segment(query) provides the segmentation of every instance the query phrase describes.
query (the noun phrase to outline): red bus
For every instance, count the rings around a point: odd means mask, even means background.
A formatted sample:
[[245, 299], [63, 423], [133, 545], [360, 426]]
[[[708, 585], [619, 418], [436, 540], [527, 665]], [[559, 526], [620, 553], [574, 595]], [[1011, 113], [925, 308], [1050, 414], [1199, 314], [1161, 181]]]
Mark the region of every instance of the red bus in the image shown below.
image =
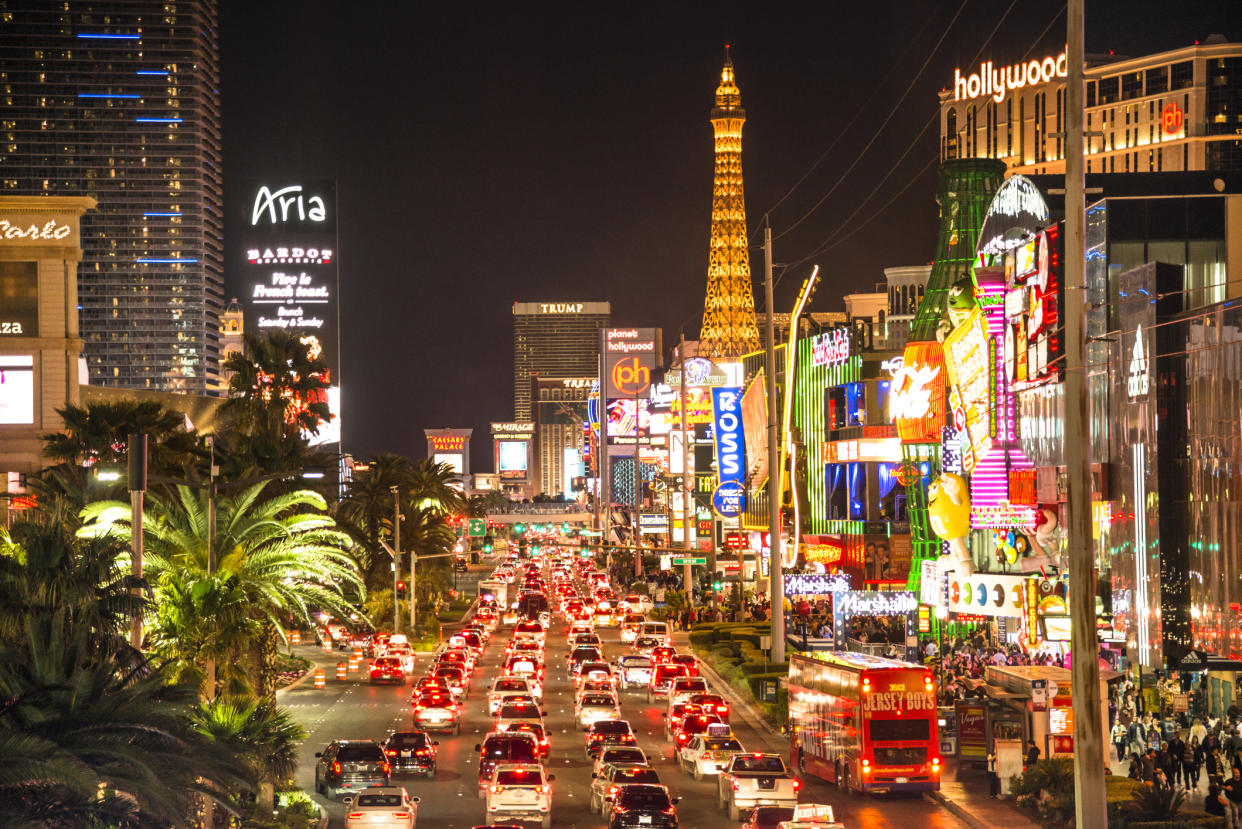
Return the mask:
[[814, 656], [791, 655], [788, 688], [792, 764], [798, 769], [836, 783], [842, 790], [867, 792], [939, 791], [941, 765], [937, 729], [936, 691], [932, 672], [918, 665], [851, 652], [828, 652]]

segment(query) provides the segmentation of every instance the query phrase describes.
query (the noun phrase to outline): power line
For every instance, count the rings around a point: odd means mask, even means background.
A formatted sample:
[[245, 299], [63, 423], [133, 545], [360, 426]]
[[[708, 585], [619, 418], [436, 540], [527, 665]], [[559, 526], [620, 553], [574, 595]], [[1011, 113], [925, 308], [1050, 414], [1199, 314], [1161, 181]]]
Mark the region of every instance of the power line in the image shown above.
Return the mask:
[[[917, 71], [912, 76], [910, 82], [881, 124], [875, 131], [861, 151], [856, 154], [852, 162], [825, 194], [806, 212], [779, 234], [774, 237], [774, 242], [791, 232], [814, 213], [838, 188], [858, 164], [879, 137], [914, 87], [957, 20], [963, 12], [969, 0], [964, 0]], [[1018, 0], [1013, 0], [1014, 5]]]

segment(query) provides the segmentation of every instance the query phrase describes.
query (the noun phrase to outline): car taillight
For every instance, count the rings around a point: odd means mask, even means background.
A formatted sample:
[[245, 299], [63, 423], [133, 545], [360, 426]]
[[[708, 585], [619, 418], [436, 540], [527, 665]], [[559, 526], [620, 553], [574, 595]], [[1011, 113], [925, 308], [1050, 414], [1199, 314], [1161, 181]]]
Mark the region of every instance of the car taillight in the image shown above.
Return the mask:
[[365, 816], [363, 812], [351, 812], [347, 814], [347, 819], [352, 820], [361, 820]]
[[542, 785], [537, 785], [534, 790], [538, 794], [545, 794], [545, 787]]
[[938, 770], [940, 763], [940, 758], [937, 757], [932, 759], [932, 764], [935, 770]]
[[612, 785], [609, 787], [608, 796], [615, 796], [619, 789], [619, 785]]
[[386, 749], [384, 753], [387, 756], [397, 756], [398, 751], [390, 749]]
[[416, 755], [421, 756], [429, 756], [431, 753], [430, 749], [423, 748], [425, 749], [419, 749], [416, 751]]
[[675, 814], [676, 811], [675, 806], [671, 806], [663, 810], [665, 814], [669, 814], [670, 815]]
[[505, 789], [505, 787], [501, 785], [493, 785], [491, 788], [491, 793], [496, 794], [503, 792]]
[[801, 789], [801, 781], [796, 779], [792, 781], [795, 792]]
[[340, 774], [342, 770], [341, 762], [333, 762], [332, 767], [333, 773]]
[[862, 768], [864, 774], [869, 774], [870, 770], [870, 762], [866, 759], [861, 760]]
[[732, 787], [734, 791], [739, 791], [740, 789], [740, 783], [737, 781], [732, 781]]
[[395, 812], [391, 814], [393, 818], [402, 820], [410, 818], [410, 813], [406, 812]]
[[713, 752], [709, 750], [704, 752], [701, 759], [714, 760], [715, 756]]
[[390, 772], [390, 764], [386, 761], [380, 763], [380, 767], [382, 772], [386, 774]]

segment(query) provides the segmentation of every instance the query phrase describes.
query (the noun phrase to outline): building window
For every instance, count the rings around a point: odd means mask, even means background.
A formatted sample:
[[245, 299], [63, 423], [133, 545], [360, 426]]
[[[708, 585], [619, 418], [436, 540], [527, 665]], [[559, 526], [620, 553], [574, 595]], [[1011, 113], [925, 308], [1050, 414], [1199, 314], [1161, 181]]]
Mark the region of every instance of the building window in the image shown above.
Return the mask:
[[1096, 106], [1097, 96], [1096, 81], [1088, 81], [1086, 87], [1086, 107], [1089, 108]]
[[1169, 87], [1169, 71], [1167, 65], [1146, 70], [1145, 87], [1145, 94], [1149, 96], [1167, 92]]
[[1242, 128], [1242, 58], [1222, 58], [1207, 62], [1207, 134], [1237, 134]]
[[1101, 105], [1115, 103], [1119, 98], [1119, 87], [1120, 83], [1119, 78], [1115, 77], [1104, 78], [1099, 81], [1099, 98], [1098, 103]]
[[1025, 96], [1019, 98], [1019, 123], [1018, 127], [1019, 131], [1019, 164], [1025, 164], [1027, 160], [1025, 152]]
[[1186, 89], [1193, 86], [1193, 61], [1185, 61], [1175, 64], [1173, 64], [1170, 71], [1170, 90]]
[[1121, 76], [1121, 100], [1130, 100], [1143, 96], [1143, 83], [1144, 73], [1140, 71], [1126, 74]]
[[946, 137], [947, 143], [945, 151], [945, 156], [946, 160], [952, 160], [958, 158], [957, 112], [955, 107], [951, 107], [948, 112], [946, 118]]
[[1013, 99], [1011, 95], [1006, 101], [1007, 111], [1006, 116], [1007, 120], [1006, 141], [1007, 139], [1006, 156], [1013, 156]]

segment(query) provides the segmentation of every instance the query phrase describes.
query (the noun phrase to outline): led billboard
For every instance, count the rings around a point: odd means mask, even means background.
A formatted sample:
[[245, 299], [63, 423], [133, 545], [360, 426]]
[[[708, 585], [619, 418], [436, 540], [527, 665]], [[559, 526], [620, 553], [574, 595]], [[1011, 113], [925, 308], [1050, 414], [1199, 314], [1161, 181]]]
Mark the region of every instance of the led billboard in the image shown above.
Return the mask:
[[34, 423], [34, 355], [0, 355], [0, 425], [28, 425]]
[[298, 335], [313, 348], [317, 346], [328, 370], [329, 389], [325, 396], [333, 417], [311, 440], [313, 444], [340, 443], [340, 364], [338, 326], [338, 300], [337, 235], [335, 181], [330, 179], [283, 180], [246, 182], [242, 241], [246, 331], [260, 335], [271, 330], [284, 330]]

